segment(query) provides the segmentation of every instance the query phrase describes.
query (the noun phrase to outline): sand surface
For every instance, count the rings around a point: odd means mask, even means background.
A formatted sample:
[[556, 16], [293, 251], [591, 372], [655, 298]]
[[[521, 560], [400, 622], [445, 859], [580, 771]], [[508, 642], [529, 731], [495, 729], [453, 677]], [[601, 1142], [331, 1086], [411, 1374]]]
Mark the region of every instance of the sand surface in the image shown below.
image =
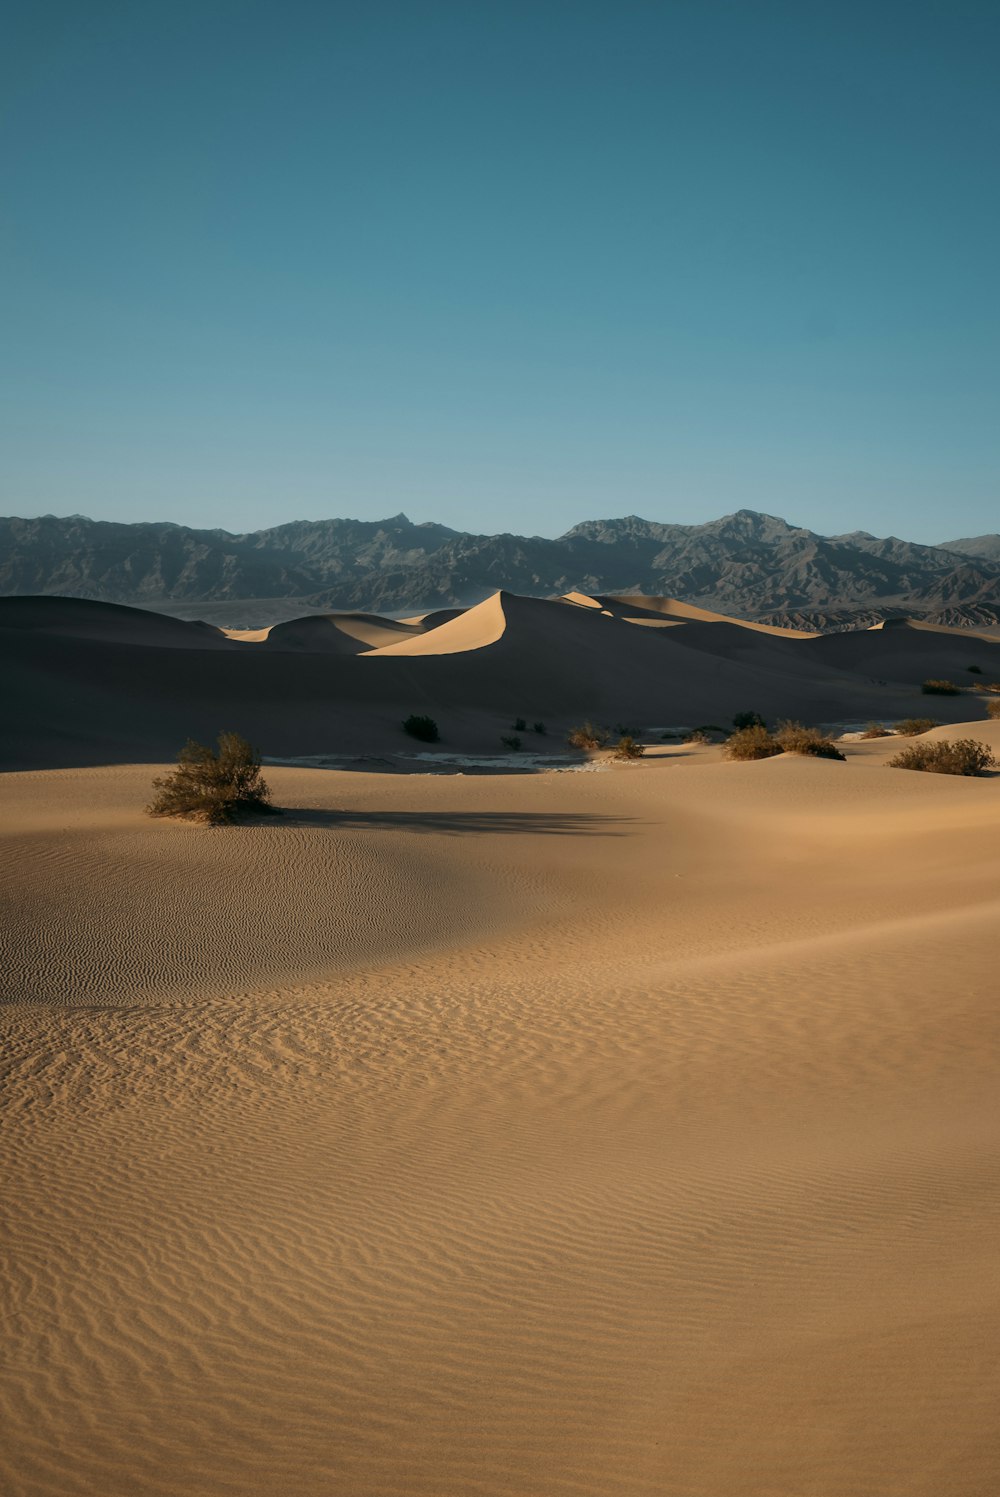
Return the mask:
[[[146, 819], [150, 764], [56, 770], [0, 776], [4, 1089], [0, 1490], [12, 1497], [215, 1497], [215, 1493], [315, 1497], [994, 1497], [1000, 1489], [1000, 1104], [995, 940], [1000, 903], [1000, 779], [958, 780], [886, 769], [898, 741], [848, 744], [848, 760], [723, 764], [716, 748], [678, 749], [603, 773], [434, 777], [268, 770], [283, 818], [218, 832]], [[1000, 740], [1000, 724], [974, 723], [937, 734]]]

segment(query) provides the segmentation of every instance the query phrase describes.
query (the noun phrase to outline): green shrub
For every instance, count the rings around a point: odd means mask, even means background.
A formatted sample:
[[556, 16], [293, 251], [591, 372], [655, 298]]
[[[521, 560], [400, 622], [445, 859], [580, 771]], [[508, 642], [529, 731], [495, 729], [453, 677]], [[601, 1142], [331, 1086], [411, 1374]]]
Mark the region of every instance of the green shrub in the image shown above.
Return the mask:
[[747, 729], [757, 727], [766, 729], [766, 721], [760, 714], [750, 711], [736, 713], [732, 720], [732, 726], [737, 732]]
[[993, 719], [1000, 719], [1000, 699], [987, 701], [986, 706], [986, 710], [988, 718]]
[[960, 688], [949, 680], [930, 679], [923, 681], [921, 689], [923, 694], [934, 695], [951, 696], [960, 694]]
[[882, 724], [873, 721], [868, 724], [861, 735], [862, 739], [875, 739], [887, 736], [891, 736], [890, 731]]
[[968, 672], [976, 674], [982, 674], [982, 668], [979, 666], [974, 664], [967, 667]]
[[422, 742], [439, 742], [440, 735], [437, 723], [429, 716], [411, 715], [402, 723], [403, 731]]
[[888, 762], [890, 767], [977, 778], [998, 763], [989, 745], [974, 739], [968, 738], [949, 742], [929, 742], [909, 745]]
[[608, 728], [593, 723], [587, 719], [581, 726], [571, 729], [567, 741], [571, 747], [586, 751], [591, 751], [604, 747], [608, 742], [610, 735]]
[[218, 751], [189, 739], [181, 752], [177, 767], [170, 775], [153, 780], [153, 787], [158, 793], [146, 810], [154, 817], [177, 816], [214, 825], [228, 824], [244, 814], [276, 814], [270, 803], [270, 789], [261, 777], [261, 760], [255, 749], [237, 733], [223, 732], [218, 735]]
[[758, 760], [777, 755], [782, 752], [781, 746], [762, 724], [758, 723], [737, 730], [728, 738], [723, 746], [725, 757], [734, 760]]
[[645, 751], [644, 747], [631, 734], [623, 734], [614, 748], [613, 756], [615, 760], [625, 761], [632, 760], [642, 757]]
[[912, 718], [898, 721], [895, 726], [897, 733], [909, 737], [920, 735], [941, 724], [936, 720], [923, 718]]
[[512, 726], [515, 732], [524, 732], [526, 729], [526, 722], [524, 718], [518, 717], [515, 720]]
[[501, 743], [510, 750], [515, 752], [521, 750], [522, 746], [522, 739], [515, 733], [510, 735], [501, 735]]
[[537, 721], [532, 724], [532, 731], [537, 734], [542, 736], [546, 736], [546, 724], [542, 721]]
[[782, 751], [797, 754], [844, 761], [846, 757], [829, 737], [822, 735], [818, 729], [805, 726], [797, 722], [786, 721], [779, 723], [774, 737]]

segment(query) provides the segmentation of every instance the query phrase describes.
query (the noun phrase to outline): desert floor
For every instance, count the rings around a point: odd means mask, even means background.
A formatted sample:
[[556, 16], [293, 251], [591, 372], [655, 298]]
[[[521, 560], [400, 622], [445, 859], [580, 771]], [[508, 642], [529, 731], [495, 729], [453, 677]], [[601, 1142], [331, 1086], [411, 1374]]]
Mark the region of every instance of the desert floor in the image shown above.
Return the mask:
[[[1000, 1489], [1000, 1108], [996, 938], [1000, 899], [1000, 779], [962, 780], [886, 769], [892, 740], [850, 745], [847, 764], [789, 758], [729, 765], [714, 748], [680, 749], [598, 772], [464, 777], [268, 770], [283, 817], [222, 831], [148, 820], [149, 764], [2, 776], [3, 1318], [0, 1487], [8, 1497], [165, 1497], [237, 1494], [457, 1497], [994, 1497]], [[1000, 744], [1000, 724], [975, 723], [975, 736]]]

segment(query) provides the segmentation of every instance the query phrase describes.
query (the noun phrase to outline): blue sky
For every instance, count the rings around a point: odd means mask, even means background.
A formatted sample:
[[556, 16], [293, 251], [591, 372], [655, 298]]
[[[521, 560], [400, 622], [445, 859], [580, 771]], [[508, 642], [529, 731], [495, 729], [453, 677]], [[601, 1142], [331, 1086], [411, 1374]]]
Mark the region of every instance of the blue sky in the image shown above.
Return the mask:
[[0, 74], [0, 259], [0, 510], [251, 529], [293, 518], [398, 513], [473, 530], [558, 534], [580, 519], [626, 514], [693, 523], [742, 507], [760, 508], [828, 533], [859, 528], [931, 541], [1000, 528], [1000, 89], [1000, 6], [989, 3], [721, 0], [383, 0], [16, 3], [8, 12]]

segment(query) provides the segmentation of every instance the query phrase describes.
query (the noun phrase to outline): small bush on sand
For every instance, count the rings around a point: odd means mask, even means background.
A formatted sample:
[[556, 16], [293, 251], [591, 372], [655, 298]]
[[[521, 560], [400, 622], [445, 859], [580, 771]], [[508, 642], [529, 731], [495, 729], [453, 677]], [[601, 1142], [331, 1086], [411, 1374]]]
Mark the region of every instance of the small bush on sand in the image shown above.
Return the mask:
[[987, 701], [986, 706], [986, 710], [988, 718], [993, 719], [1000, 719], [1000, 699]]
[[982, 674], [982, 668], [979, 666], [974, 664], [967, 667], [968, 672], [976, 674]]
[[891, 736], [890, 731], [883, 724], [876, 722], [870, 722], [861, 734], [861, 739], [875, 739], [887, 736]]
[[434, 742], [439, 741], [440, 735], [437, 723], [429, 716], [411, 715], [402, 723], [403, 731], [422, 742]]
[[514, 752], [520, 751], [522, 747], [522, 739], [515, 733], [510, 735], [501, 735], [501, 743], [508, 749]]
[[514, 732], [522, 732], [526, 731], [526, 722], [525, 718], [517, 717], [512, 725]]
[[759, 714], [752, 711], [746, 711], [735, 714], [732, 720], [732, 727], [738, 732], [746, 729], [758, 727], [766, 729], [766, 720]]
[[537, 721], [532, 724], [532, 732], [541, 736], [546, 736], [546, 724], [542, 721]]
[[950, 696], [960, 694], [960, 688], [949, 680], [929, 679], [923, 682], [921, 688], [922, 694]]
[[704, 730], [699, 728], [693, 730], [684, 737], [683, 742], [687, 745], [704, 745], [709, 744], [713, 741], [709, 733]]
[[581, 726], [571, 729], [567, 740], [570, 746], [585, 751], [591, 751], [602, 748], [607, 744], [610, 736], [608, 729], [587, 720]]
[[615, 760], [624, 761], [633, 760], [643, 756], [645, 749], [631, 734], [623, 734], [614, 748], [613, 756]]
[[839, 750], [831, 739], [821, 734], [818, 729], [805, 726], [797, 722], [785, 721], [779, 724], [774, 737], [783, 752], [844, 761], [846, 756]]
[[229, 823], [246, 814], [275, 814], [268, 787], [262, 778], [260, 757], [250, 744], [238, 734], [223, 731], [218, 738], [218, 751], [189, 739], [180, 754], [177, 768], [170, 775], [153, 780], [153, 787], [158, 793], [147, 809], [148, 814], [158, 817], [175, 816], [214, 825]]
[[783, 752], [781, 746], [762, 724], [755, 724], [739, 729], [728, 738], [723, 746], [725, 757], [734, 760], [758, 760], [774, 756]]
[[920, 735], [939, 725], [938, 720], [923, 718], [914, 718], [899, 720], [895, 726], [898, 734], [909, 737]]
[[890, 767], [969, 777], [979, 777], [998, 763], [989, 745], [971, 738], [947, 742], [930, 742], [909, 745], [888, 762]]

